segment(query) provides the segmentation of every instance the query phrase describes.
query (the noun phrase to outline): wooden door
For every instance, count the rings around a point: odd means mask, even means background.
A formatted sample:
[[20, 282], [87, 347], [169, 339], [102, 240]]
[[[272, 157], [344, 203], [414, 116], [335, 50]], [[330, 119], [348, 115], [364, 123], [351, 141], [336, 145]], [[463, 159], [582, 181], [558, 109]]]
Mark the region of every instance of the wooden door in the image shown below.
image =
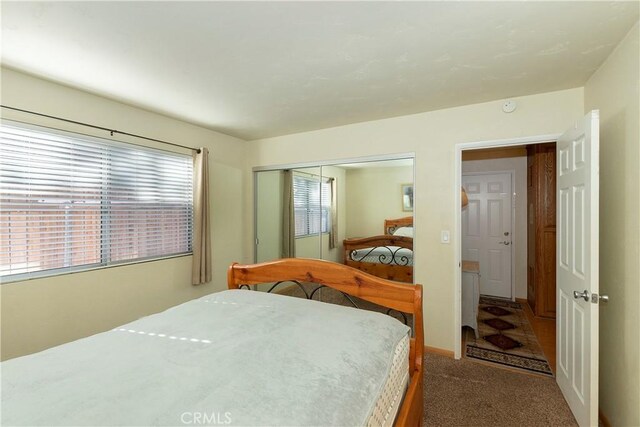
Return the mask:
[[527, 295], [528, 301], [535, 315], [552, 318], [556, 316], [556, 178], [556, 142], [546, 144], [538, 144], [528, 147], [528, 174], [527, 203], [528, 207], [527, 218], [527, 240], [528, 250], [527, 257], [528, 263], [527, 274]]

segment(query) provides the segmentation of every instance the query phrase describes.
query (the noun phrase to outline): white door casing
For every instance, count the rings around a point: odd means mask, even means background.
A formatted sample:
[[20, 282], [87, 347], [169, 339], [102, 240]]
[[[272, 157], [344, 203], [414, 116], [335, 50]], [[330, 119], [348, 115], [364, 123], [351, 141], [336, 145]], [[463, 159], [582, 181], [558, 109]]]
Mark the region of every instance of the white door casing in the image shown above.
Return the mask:
[[462, 258], [466, 260], [478, 261], [480, 266], [480, 294], [512, 299], [512, 178], [512, 173], [472, 173], [463, 175], [462, 182], [469, 199], [469, 203], [462, 213]]
[[[599, 256], [599, 115], [597, 109], [588, 114], [560, 137], [557, 143], [557, 227], [557, 343], [557, 382], [580, 426], [596, 426], [598, 422], [598, 313], [599, 272], [598, 268]], [[574, 296], [574, 291], [585, 294], [588, 300]], [[590, 297], [595, 294], [595, 304]]]

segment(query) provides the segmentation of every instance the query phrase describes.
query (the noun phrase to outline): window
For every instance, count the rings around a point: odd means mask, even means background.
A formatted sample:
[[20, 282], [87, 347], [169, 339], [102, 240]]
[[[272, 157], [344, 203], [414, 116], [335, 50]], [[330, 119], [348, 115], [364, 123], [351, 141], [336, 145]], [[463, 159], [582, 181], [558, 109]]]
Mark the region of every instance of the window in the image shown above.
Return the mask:
[[0, 126], [0, 279], [6, 281], [138, 260], [143, 260], [191, 252], [192, 231], [192, 156], [42, 128], [4, 122]]
[[328, 181], [320, 181], [319, 177], [299, 175], [295, 174], [293, 178], [294, 196], [295, 226], [295, 237], [301, 237], [323, 233], [328, 233], [330, 229], [331, 193], [331, 187]]

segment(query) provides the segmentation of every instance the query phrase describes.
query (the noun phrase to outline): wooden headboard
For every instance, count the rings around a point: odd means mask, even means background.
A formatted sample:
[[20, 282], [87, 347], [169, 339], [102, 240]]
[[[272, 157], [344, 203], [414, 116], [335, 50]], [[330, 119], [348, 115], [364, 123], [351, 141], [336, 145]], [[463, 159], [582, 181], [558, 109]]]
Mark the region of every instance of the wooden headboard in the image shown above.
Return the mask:
[[385, 219], [384, 224], [384, 234], [392, 234], [397, 228], [404, 227], [413, 227], [413, 216], [408, 216], [403, 218], [391, 219]]

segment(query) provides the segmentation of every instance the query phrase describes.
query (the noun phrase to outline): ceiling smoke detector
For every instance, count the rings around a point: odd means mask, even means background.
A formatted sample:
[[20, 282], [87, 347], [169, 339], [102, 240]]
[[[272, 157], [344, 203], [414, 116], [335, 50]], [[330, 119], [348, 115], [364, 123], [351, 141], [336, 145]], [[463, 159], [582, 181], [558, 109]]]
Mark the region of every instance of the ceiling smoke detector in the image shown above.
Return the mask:
[[503, 112], [508, 113], [514, 112], [518, 104], [513, 100], [507, 100], [503, 102], [502, 107]]

